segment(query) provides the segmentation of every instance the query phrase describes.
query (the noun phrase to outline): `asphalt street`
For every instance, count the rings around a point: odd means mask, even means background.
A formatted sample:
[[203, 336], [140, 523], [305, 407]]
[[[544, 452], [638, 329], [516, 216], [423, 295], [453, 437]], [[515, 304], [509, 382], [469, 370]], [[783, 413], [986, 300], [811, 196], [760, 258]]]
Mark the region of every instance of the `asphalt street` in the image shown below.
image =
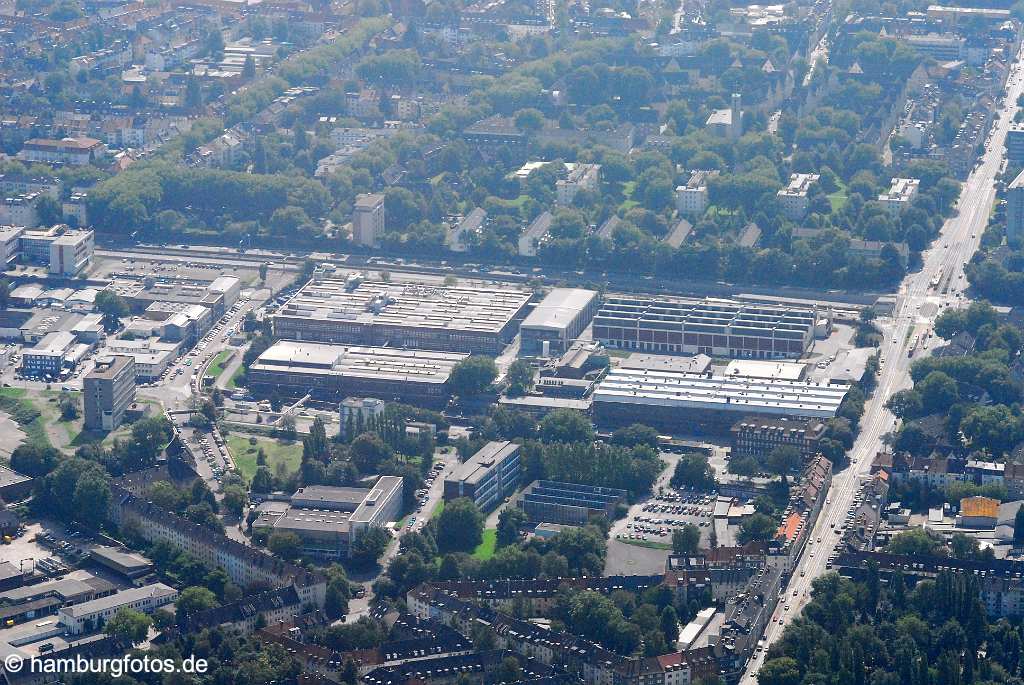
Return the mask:
[[[850, 466], [834, 475], [827, 503], [819, 517], [776, 611], [778, 622], [769, 623], [765, 636], [766, 644], [774, 642], [809, 599], [812, 581], [826, 572], [827, 559], [862, 481], [869, 474], [873, 458], [881, 448], [883, 435], [893, 429], [896, 420], [883, 405], [893, 393], [912, 384], [908, 373], [913, 361], [932, 350], [919, 348], [911, 358], [908, 348], [915, 335], [924, 336], [944, 308], [965, 306], [964, 291], [968, 285], [962, 269], [976, 251], [996, 196], [994, 180], [999, 171], [1006, 133], [1017, 110], [1016, 103], [1022, 92], [1022, 65], [1015, 64], [1007, 84], [1007, 95], [993, 124], [991, 140], [981, 160], [963, 186], [956, 216], [947, 221], [932, 247], [922, 255], [924, 263], [920, 271], [907, 276], [899, 289], [897, 304], [892, 317], [877, 321], [886, 335], [881, 349], [885, 362], [880, 370], [878, 386], [866, 406], [858, 437], [850, 454]], [[763, 653], [752, 657], [741, 684], [753, 685], [764, 657]]]

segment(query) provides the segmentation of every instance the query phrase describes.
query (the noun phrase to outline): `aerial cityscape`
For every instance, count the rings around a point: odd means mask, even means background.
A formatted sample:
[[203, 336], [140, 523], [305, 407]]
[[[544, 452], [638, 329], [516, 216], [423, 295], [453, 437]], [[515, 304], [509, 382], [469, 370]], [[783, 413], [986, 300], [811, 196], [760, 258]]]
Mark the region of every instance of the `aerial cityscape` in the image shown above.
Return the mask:
[[0, 0], [0, 685], [1024, 685], [1024, 1], [782, 0], [776, 5], [708, 0]]

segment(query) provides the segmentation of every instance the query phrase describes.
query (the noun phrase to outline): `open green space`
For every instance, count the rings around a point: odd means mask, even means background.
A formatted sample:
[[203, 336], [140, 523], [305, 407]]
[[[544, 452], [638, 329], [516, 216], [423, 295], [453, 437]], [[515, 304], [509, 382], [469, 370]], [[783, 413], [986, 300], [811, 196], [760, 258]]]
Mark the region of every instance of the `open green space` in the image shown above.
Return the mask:
[[[27, 390], [20, 388], [0, 388], [0, 410], [7, 414], [17, 423], [26, 435], [26, 442], [39, 447], [50, 447], [51, 443], [45, 427], [49, 412], [44, 412], [44, 402], [38, 403], [29, 398]], [[59, 416], [59, 409], [54, 417], [49, 417], [56, 421]]]
[[219, 378], [224, 371], [227, 365], [234, 354], [232, 350], [223, 350], [214, 358], [208, 368], [207, 373], [215, 379]]
[[491, 558], [494, 554], [496, 550], [496, 529], [484, 529], [482, 537], [482, 541], [474, 550], [471, 556], [476, 559], [481, 561], [485, 561]]
[[[280, 463], [288, 473], [298, 470], [301, 462], [302, 446], [301, 441], [282, 441], [267, 437], [232, 434], [227, 437], [227, 445], [238, 470], [247, 483], [251, 480], [257, 470], [257, 457], [260, 447], [264, 450], [267, 465], [272, 473], [276, 473]], [[255, 444], [252, 444], [250, 438], [255, 438]]]

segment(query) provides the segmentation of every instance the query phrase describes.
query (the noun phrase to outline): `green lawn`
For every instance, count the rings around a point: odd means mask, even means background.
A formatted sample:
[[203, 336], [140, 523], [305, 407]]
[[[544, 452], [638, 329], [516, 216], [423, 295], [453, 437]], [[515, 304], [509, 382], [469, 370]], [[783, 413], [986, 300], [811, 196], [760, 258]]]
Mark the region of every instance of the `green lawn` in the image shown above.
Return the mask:
[[234, 353], [232, 350], [223, 350], [214, 358], [208, 368], [207, 373], [215, 379], [220, 377]]
[[836, 191], [827, 196], [831, 204], [833, 213], [834, 212], [841, 210], [845, 205], [848, 199], [846, 188], [842, 181], [838, 181], [839, 186]]
[[431, 513], [429, 517], [431, 519], [439, 517], [443, 511], [445, 506], [445, 502], [442, 498], [435, 507]]
[[301, 441], [284, 442], [271, 438], [256, 436], [256, 445], [250, 444], [250, 435], [232, 434], [227, 437], [227, 445], [238, 470], [246, 481], [250, 481], [257, 471], [257, 457], [258, 451], [262, 446], [267, 458], [267, 465], [272, 473], [277, 473], [278, 464], [283, 464], [286, 471], [290, 473], [298, 470], [301, 462], [302, 450]]
[[225, 385], [226, 389], [233, 390], [237, 388], [239, 379], [244, 375], [245, 371], [245, 367], [240, 365], [236, 371], [228, 381]]
[[484, 529], [482, 542], [474, 550], [471, 556], [476, 559], [481, 561], [485, 561], [489, 559], [494, 555], [496, 548], [496, 529]]
[[[46, 432], [45, 422], [49, 413], [43, 402], [34, 402], [27, 397], [27, 391], [22, 388], [0, 388], [0, 410], [10, 415], [13, 420], [18, 423], [21, 429], [26, 435], [26, 442], [41, 447], [51, 447], [51, 442]], [[34, 417], [26, 421], [30, 417]]]

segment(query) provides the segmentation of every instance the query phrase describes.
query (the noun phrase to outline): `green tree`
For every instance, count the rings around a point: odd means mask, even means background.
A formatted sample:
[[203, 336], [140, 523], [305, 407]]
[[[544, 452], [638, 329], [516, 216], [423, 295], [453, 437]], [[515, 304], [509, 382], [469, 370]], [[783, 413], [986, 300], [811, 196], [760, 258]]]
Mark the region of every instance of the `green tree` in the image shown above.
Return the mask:
[[534, 379], [534, 370], [532, 364], [528, 361], [524, 359], [520, 359], [513, 362], [510, 366], [506, 376], [509, 387], [509, 394], [515, 396], [520, 396], [526, 394], [533, 387]]
[[120, 319], [128, 315], [130, 311], [126, 302], [121, 296], [114, 292], [109, 290], [103, 290], [98, 293], [95, 299], [95, 305], [96, 311], [102, 314], [101, 322], [105, 329], [108, 333], [116, 331], [120, 328], [121, 323]]
[[519, 529], [527, 524], [528, 518], [525, 512], [517, 506], [507, 506], [500, 512], [498, 520], [496, 536], [497, 545], [502, 547], [514, 544], [519, 540]]
[[799, 450], [795, 447], [790, 445], [777, 445], [769, 454], [767, 458], [767, 466], [772, 472], [782, 476], [788, 475], [799, 468], [802, 462], [802, 457]]
[[696, 526], [692, 524], [686, 524], [680, 528], [674, 529], [672, 535], [672, 546], [674, 554], [687, 555], [695, 553], [699, 547], [701, 536], [700, 529]]
[[318, 415], [314, 420], [308, 436], [303, 439], [303, 451], [302, 458], [304, 461], [309, 460], [314, 460], [324, 462], [328, 461], [330, 457], [330, 447], [326, 432], [325, 425], [322, 419]]
[[245, 505], [247, 501], [247, 496], [243, 488], [236, 485], [228, 486], [223, 489], [223, 498], [222, 502], [226, 510], [236, 517], [241, 517]]
[[903, 531], [892, 537], [886, 546], [885, 551], [892, 554], [913, 555], [932, 555], [945, 550], [941, 539], [920, 528]]
[[457, 363], [450, 374], [449, 386], [453, 393], [460, 397], [476, 395], [482, 393], [491, 385], [498, 375], [498, 371], [493, 358], [481, 355], [473, 355]]
[[654, 449], [658, 449], [658, 432], [652, 427], [637, 423], [634, 423], [629, 426], [615, 430], [612, 434], [610, 440], [611, 444], [624, 446], [629, 448], [645, 445]]
[[579, 412], [571, 409], [555, 409], [544, 417], [539, 426], [539, 434], [543, 441], [553, 443], [591, 443], [594, 439], [594, 429], [592, 424], [586, 416]]
[[36, 210], [40, 225], [46, 226], [52, 226], [61, 223], [63, 216], [62, 207], [58, 201], [48, 195], [43, 195], [36, 203]]
[[372, 526], [358, 535], [352, 544], [351, 553], [352, 562], [356, 565], [364, 568], [373, 566], [384, 552], [391, 540], [391, 536], [384, 528], [377, 526]]
[[189, 614], [207, 610], [218, 606], [217, 599], [213, 592], [204, 587], [198, 586], [190, 586], [182, 590], [176, 602], [176, 611], [179, 623]]
[[801, 675], [798, 662], [794, 659], [789, 657], [781, 657], [767, 660], [762, 666], [757, 675], [757, 681], [759, 685], [801, 685]]
[[149, 629], [152, 624], [152, 619], [144, 613], [123, 606], [104, 626], [105, 633], [131, 645], [135, 645], [145, 641]]
[[543, 113], [536, 109], [532, 108], [520, 109], [515, 115], [514, 120], [516, 128], [525, 133], [530, 134], [540, 131], [543, 127], [545, 119]]
[[759, 513], [755, 513], [743, 520], [740, 526], [738, 537], [739, 543], [744, 544], [754, 541], [768, 541], [773, 537], [778, 527], [776, 521], [769, 517]]
[[924, 410], [924, 405], [920, 393], [912, 389], [904, 389], [898, 391], [892, 395], [886, 403], [886, 406], [895, 417], [902, 419], [912, 419], [922, 415]]
[[21, 474], [35, 478], [45, 476], [55, 469], [59, 463], [62, 456], [60, 451], [52, 447], [42, 447], [34, 443], [27, 442], [18, 446], [10, 456], [10, 464], [13, 469]]
[[517, 658], [513, 656], [509, 656], [504, 658], [495, 673], [494, 680], [497, 683], [515, 683], [520, 682], [523, 678], [523, 671]]
[[670, 483], [675, 488], [689, 487], [699, 490], [708, 490], [713, 488], [715, 484], [714, 470], [710, 465], [706, 456], [698, 453], [688, 453], [681, 456], [674, 470]]
[[255, 77], [255, 61], [251, 55], [247, 55], [243, 65], [242, 74], [241, 74], [244, 79], [251, 79]]
[[391, 451], [377, 433], [363, 433], [355, 438], [350, 445], [351, 460], [361, 473], [365, 474], [374, 472], [382, 462], [391, 457]]
[[467, 498], [458, 498], [446, 504], [437, 522], [436, 542], [439, 550], [443, 552], [459, 551], [470, 552], [481, 544], [484, 522], [484, 516], [473, 502]]
[[258, 467], [250, 485], [250, 491], [258, 493], [270, 493], [274, 488], [273, 478], [268, 467], [264, 465]]
[[944, 412], [959, 400], [959, 395], [957, 383], [952, 377], [940, 371], [933, 371], [915, 385], [915, 390], [919, 393], [925, 413]]
[[267, 545], [269, 550], [274, 554], [287, 560], [293, 560], [299, 557], [302, 552], [302, 541], [297, 534], [286, 531], [279, 531], [273, 533], [269, 536]]
[[0, 278], [0, 310], [5, 310], [9, 307], [10, 299], [10, 293], [11, 289], [9, 280], [5, 278]]
[[670, 646], [674, 646], [678, 640], [679, 636], [679, 618], [673, 606], [670, 604], [663, 608], [660, 617], [660, 627], [666, 642]]

